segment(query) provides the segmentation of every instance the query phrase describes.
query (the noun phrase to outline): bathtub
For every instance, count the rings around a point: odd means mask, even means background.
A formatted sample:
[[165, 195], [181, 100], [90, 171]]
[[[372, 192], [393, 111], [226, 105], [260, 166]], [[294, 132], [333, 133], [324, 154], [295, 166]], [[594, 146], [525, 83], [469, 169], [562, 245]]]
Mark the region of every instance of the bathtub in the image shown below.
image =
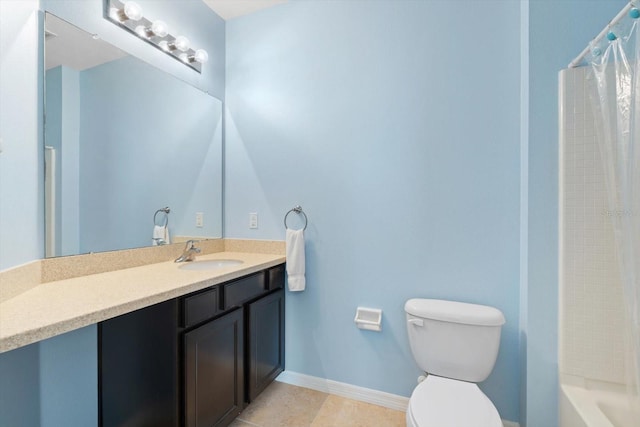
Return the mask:
[[640, 402], [637, 398], [633, 403], [625, 392], [624, 387], [601, 387], [595, 386], [587, 388], [575, 385], [561, 384], [559, 396], [559, 407], [560, 427], [640, 427]]

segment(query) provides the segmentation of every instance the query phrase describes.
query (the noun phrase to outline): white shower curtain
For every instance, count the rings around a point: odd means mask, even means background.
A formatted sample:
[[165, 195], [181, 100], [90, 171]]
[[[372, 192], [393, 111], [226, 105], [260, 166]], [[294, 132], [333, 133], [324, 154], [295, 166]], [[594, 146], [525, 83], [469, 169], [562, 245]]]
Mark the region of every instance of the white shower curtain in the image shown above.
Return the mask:
[[627, 369], [631, 394], [640, 394], [640, 123], [640, 44], [639, 33], [635, 20], [625, 35], [620, 35], [604, 49], [596, 52], [601, 54], [591, 56], [590, 96], [594, 112], [597, 135], [603, 162], [609, 205], [609, 216], [612, 220], [623, 287], [626, 313]]

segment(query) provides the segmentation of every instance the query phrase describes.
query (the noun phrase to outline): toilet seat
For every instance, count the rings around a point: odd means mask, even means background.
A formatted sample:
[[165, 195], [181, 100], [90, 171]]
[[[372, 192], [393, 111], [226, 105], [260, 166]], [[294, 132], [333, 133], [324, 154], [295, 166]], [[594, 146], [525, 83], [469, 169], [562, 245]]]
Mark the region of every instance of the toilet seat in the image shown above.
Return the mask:
[[496, 408], [485, 394], [473, 383], [456, 380], [429, 375], [426, 379], [417, 386], [414, 390], [410, 399], [407, 414], [407, 426], [412, 427], [502, 427], [502, 421]]

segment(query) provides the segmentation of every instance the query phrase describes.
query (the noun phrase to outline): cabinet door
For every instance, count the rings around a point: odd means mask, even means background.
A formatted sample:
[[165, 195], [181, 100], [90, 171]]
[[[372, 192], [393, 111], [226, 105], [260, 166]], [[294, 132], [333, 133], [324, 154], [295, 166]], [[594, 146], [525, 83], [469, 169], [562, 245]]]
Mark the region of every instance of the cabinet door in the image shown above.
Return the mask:
[[186, 427], [201, 427], [228, 426], [243, 408], [244, 380], [243, 371], [244, 349], [243, 310], [239, 309], [234, 311], [184, 334], [184, 383], [185, 423]]
[[248, 382], [247, 402], [251, 402], [267, 387], [284, 368], [284, 291], [280, 290], [248, 305]]
[[98, 329], [99, 381], [99, 427], [120, 427], [124, 426], [139, 427], [178, 427], [178, 332], [177, 328], [178, 309], [176, 300], [171, 300], [123, 315], [100, 323]]

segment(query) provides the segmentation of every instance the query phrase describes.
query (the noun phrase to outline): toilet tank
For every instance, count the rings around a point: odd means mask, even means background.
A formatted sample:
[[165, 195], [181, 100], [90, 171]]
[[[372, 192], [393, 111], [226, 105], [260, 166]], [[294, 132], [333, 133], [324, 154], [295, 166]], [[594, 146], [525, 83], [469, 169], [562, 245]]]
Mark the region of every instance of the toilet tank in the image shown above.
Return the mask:
[[486, 379], [493, 369], [499, 350], [501, 328], [505, 321], [503, 314], [494, 307], [450, 301], [429, 299], [410, 299], [405, 303], [406, 321], [410, 345], [414, 358], [421, 369], [429, 374], [471, 382], [480, 382]]

